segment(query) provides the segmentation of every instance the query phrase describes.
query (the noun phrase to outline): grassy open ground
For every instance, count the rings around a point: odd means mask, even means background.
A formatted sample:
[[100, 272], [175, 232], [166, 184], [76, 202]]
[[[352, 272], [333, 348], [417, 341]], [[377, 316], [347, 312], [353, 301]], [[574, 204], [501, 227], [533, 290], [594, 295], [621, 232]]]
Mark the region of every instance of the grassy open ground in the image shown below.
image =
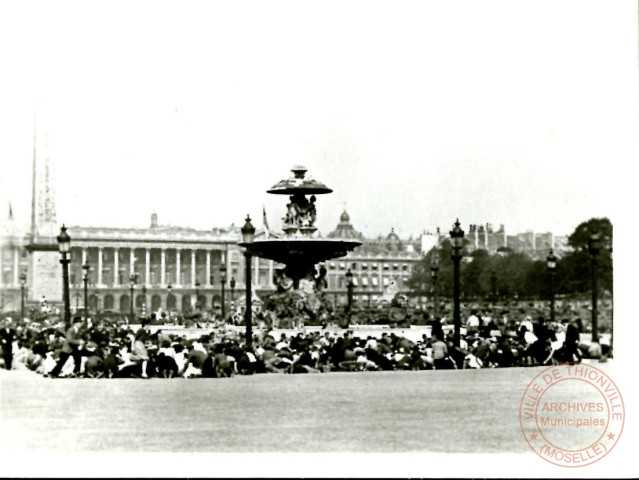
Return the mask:
[[2, 449], [61, 451], [142, 452], [526, 452], [529, 448], [523, 440], [518, 421], [518, 410], [521, 396], [527, 384], [541, 369], [535, 368], [450, 371], [389, 372], [238, 376], [227, 379], [128, 379], [108, 380], [44, 378], [28, 372], [3, 372], [0, 376], [0, 443]]

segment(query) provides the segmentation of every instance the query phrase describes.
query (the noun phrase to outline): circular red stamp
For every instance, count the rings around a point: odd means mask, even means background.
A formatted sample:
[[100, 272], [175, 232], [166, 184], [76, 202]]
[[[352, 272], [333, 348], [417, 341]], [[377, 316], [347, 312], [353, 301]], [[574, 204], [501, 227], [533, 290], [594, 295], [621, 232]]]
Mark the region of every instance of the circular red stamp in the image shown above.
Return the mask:
[[618, 388], [605, 372], [589, 364], [561, 364], [547, 368], [538, 374], [528, 385], [522, 397], [519, 412], [520, 427], [527, 443], [541, 458], [555, 465], [567, 467], [579, 467], [591, 464], [601, 459], [616, 445], [623, 430], [625, 415], [624, 403]]

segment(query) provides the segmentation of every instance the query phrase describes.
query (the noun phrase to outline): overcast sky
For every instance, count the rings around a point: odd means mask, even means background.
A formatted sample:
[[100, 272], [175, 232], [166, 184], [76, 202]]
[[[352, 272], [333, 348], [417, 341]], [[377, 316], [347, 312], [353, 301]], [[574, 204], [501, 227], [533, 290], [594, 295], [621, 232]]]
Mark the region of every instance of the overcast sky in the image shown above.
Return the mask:
[[318, 199], [318, 226], [325, 235], [335, 227], [345, 206], [355, 227], [368, 236], [388, 233], [393, 226], [402, 237], [436, 229], [449, 230], [453, 222], [505, 224], [509, 233], [531, 230], [569, 234], [581, 222], [595, 216], [607, 216], [615, 222], [624, 168], [637, 160], [637, 6], [635, 1], [445, 1], [423, 2], [332, 1], [310, 2], [3, 2], [0, 8], [0, 164], [0, 211], [4, 219], [9, 200], [18, 221], [28, 222], [34, 107], [41, 127], [49, 129], [49, 153], [55, 168], [58, 221], [73, 225], [148, 226], [151, 212], [157, 211], [160, 223], [206, 228], [240, 223], [248, 212], [260, 226], [263, 204], [272, 227], [279, 227], [287, 200], [264, 193], [296, 164], [306, 165], [312, 175], [335, 191]]

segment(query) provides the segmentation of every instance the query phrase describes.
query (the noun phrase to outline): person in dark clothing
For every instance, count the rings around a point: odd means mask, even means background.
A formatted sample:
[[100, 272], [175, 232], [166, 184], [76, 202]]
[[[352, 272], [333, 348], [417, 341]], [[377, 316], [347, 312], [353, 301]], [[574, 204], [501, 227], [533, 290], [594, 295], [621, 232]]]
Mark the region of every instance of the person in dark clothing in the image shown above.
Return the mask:
[[75, 317], [73, 320], [73, 325], [67, 330], [64, 344], [58, 362], [49, 375], [54, 378], [58, 377], [64, 365], [70, 356], [74, 359], [74, 373], [76, 374], [80, 371], [82, 350], [84, 342], [80, 335], [80, 326], [82, 322], [82, 317]]
[[177, 377], [178, 373], [178, 367], [176, 362], [174, 358], [168, 356], [163, 352], [159, 352], [156, 358], [156, 369], [159, 377], [164, 378], [170, 378]]
[[109, 350], [104, 359], [103, 364], [103, 369], [107, 377], [111, 378], [116, 375], [118, 371], [118, 367], [121, 361], [118, 357], [119, 350], [117, 346], [110, 346]]
[[444, 336], [443, 328], [440, 320], [435, 318], [434, 318], [431, 324], [431, 337], [434, 338], [443, 338]]
[[368, 359], [376, 364], [383, 370], [393, 370], [393, 364], [391, 360], [390, 360], [384, 355], [380, 353], [376, 350], [372, 348], [365, 348], [365, 354]]
[[8, 318], [5, 325], [0, 332], [0, 345], [2, 352], [4, 363], [7, 370], [12, 370], [13, 354], [13, 343], [15, 339], [16, 332], [12, 327], [12, 320]]
[[565, 337], [563, 349], [561, 356], [564, 362], [581, 362], [582, 356], [578, 347], [579, 337], [579, 332], [577, 327], [567, 319], [565, 319], [561, 322], [565, 325]]
[[497, 348], [495, 352], [495, 359], [498, 367], [512, 367], [515, 363], [515, 358], [508, 340], [507, 336], [502, 336], [497, 338]]
[[257, 373], [260, 369], [259, 362], [253, 351], [249, 350], [243, 350], [239, 349], [238, 353], [236, 353], [237, 363], [237, 367], [238, 371], [242, 374], [252, 374]]
[[203, 378], [213, 378], [217, 377], [217, 373], [215, 367], [214, 352], [211, 351], [204, 361], [202, 365], [202, 370], [201, 368]]
[[544, 317], [539, 317], [536, 323], [533, 324], [533, 333], [537, 339], [528, 347], [523, 355], [532, 358], [537, 365], [542, 365], [548, 357], [551, 350], [550, 345], [550, 341], [554, 338], [554, 334], [545, 324]]

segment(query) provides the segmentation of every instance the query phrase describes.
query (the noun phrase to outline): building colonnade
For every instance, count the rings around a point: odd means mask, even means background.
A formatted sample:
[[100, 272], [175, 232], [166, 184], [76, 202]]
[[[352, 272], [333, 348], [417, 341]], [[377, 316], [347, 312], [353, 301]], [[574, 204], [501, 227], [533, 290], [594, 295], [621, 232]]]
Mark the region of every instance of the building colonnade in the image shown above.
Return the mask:
[[[90, 311], [116, 310], [125, 313], [130, 311], [131, 300], [130, 293], [133, 285], [134, 308], [138, 311], [144, 307], [148, 313], [159, 310], [188, 311], [197, 305], [200, 309], [211, 309], [220, 305], [222, 293], [222, 279], [225, 274], [226, 303], [230, 305], [232, 293], [238, 298], [238, 293], [245, 289], [244, 278], [245, 274], [244, 257], [237, 246], [228, 244], [212, 245], [159, 245], [155, 244], [127, 245], [98, 244], [81, 241], [72, 246], [71, 253], [70, 276], [72, 307], [82, 308], [84, 304], [83, 291], [83, 265], [89, 264], [88, 284], [89, 294], [88, 303]], [[258, 290], [274, 291], [273, 278], [273, 262], [253, 257], [252, 262], [254, 283]], [[136, 280], [131, 283], [132, 274]]]

